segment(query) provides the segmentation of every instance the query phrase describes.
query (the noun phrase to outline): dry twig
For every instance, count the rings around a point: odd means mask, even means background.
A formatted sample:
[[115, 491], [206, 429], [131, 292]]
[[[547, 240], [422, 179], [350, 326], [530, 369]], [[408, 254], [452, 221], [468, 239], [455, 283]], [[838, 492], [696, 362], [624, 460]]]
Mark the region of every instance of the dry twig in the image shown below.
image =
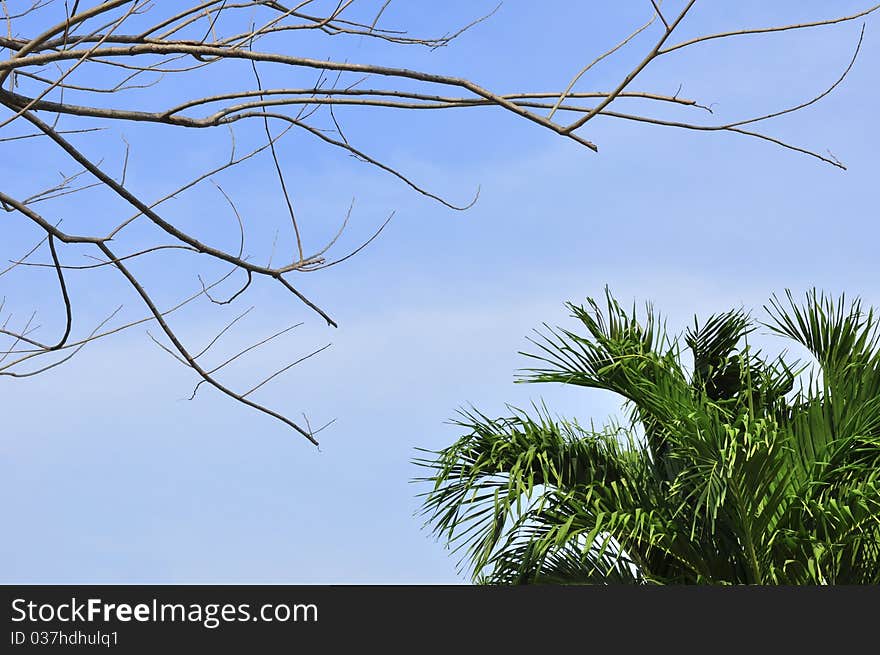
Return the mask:
[[[53, 145], [58, 158], [45, 168], [75, 168], [36, 192], [27, 192], [0, 181], [0, 207], [32, 228], [36, 245], [22, 254], [9, 253], [0, 280], [14, 270], [54, 271], [62, 329], [54, 340], [37, 340], [34, 313], [16, 330], [12, 313], [0, 323], [0, 376], [27, 377], [61, 364], [88, 344], [139, 324], [156, 323], [168, 344], [150, 336], [198, 376], [197, 390], [203, 383], [282, 422], [315, 443], [314, 432], [249, 397], [266, 383], [320, 349], [283, 367], [246, 392], [238, 392], [216, 377], [229, 363], [290, 330], [285, 329], [211, 366], [200, 363], [222, 337], [249, 312], [240, 314], [194, 355], [168, 320], [171, 313], [201, 297], [222, 306], [244, 296], [257, 278], [277, 285], [334, 326], [334, 319], [294, 285], [294, 274], [320, 270], [347, 260], [379, 236], [390, 217], [361, 245], [334, 259], [324, 259], [349, 223], [350, 208], [334, 238], [307, 254], [307, 225], [294, 209], [291, 181], [275, 144], [292, 131], [299, 131], [400, 179], [416, 192], [459, 211], [474, 204], [451, 202], [357, 145], [345, 134], [336, 109], [384, 108], [390, 111], [435, 110], [496, 107], [594, 151], [599, 149], [582, 131], [598, 116], [684, 129], [734, 133], [761, 139], [843, 168], [835, 157], [783, 141], [754, 129], [755, 124], [808, 107], [835, 89], [852, 68], [862, 42], [861, 35], [851, 63], [835, 83], [805, 103], [714, 126], [687, 117], [708, 108], [704, 102], [632, 87], [641, 73], [659, 59], [714, 40], [822, 27], [863, 18], [880, 9], [879, 4], [854, 14], [805, 23], [722, 32], [674, 42], [674, 37], [698, 1], [680, 2], [671, 9], [654, 0], [646, 4], [645, 23], [578, 71], [563, 91], [500, 93], [463, 78], [368, 63], [309, 58], [276, 49], [279, 35], [313, 32], [337, 39], [374, 39], [392, 46], [443, 48], [496, 12], [498, 8], [465, 24], [463, 28], [439, 37], [420, 37], [386, 27], [394, 10], [391, 0], [301, 0], [291, 6], [274, 0], [205, 0], [189, 3], [150, 2], [143, 0], [61, 3], [50, 0], [30, 0], [26, 3], [1, 3], [5, 37], [0, 35], [0, 144], [8, 161], [14, 149], [41, 140]], [[232, 251], [212, 244], [171, 216], [166, 204], [222, 172], [245, 163], [264, 152], [272, 156], [274, 175], [294, 234], [290, 244], [279, 243], [278, 231], [265, 266], [246, 254], [249, 218], [241, 213], [233, 199], [218, 185], [236, 220], [238, 244]], [[89, 133], [134, 123], [187, 131], [225, 126], [230, 132], [230, 158], [157, 198], [145, 198], [129, 181], [129, 147], [126, 141], [119, 176], [73, 141]], [[87, 271], [115, 270], [147, 310], [146, 317], [105, 329], [119, 309], [82, 336], [75, 336], [76, 310], [69, 277]], [[147, 290], [142, 272], [159, 253], [174, 253], [230, 266], [224, 275], [208, 285], [199, 274], [201, 289], [169, 309], [162, 309]], [[126, 215], [107, 230], [82, 232], [62, 228], [57, 199], [85, 193], [108, 194], [127, 207]], [[643, 59], [611, 91], [577, 90], [594, 66], [658, 31]], [[239, 61], [251, 67], [252, 82], [239, 75], [243, 88], [220, 94], [200, 73], [207, 67], [232, 69]], [[306, 87], [273, 87], [262, 73], [280, 70], [317, 73], [318, 82]], [[123, 252], [116, 244], [136, 226], [149, 225], [165, 239]], [[256, 121], [263, 128], [263, 142], [239, 156], [234, 128]], [[643, 107], [673, 106], [685, 113], [681, 121], [617, 110], [618, 104], [637, 101]], [[172, 80], [184, 80], [187, 99], [156, 110], [145, 109]], [[210, 291], [237, 272], [244, 274], [244, 284], [222, 301]], [[86, 248], [95, 264], [69, 264], [69, 251]], [[319, 127], [313, 119], [326, 107], [332, 130]], [[277, 247], [289, 259], [273, 265]], [[0, 313], [9, 305], [1, 292]], [[41, 252], [49, 261], [30, 261]]]

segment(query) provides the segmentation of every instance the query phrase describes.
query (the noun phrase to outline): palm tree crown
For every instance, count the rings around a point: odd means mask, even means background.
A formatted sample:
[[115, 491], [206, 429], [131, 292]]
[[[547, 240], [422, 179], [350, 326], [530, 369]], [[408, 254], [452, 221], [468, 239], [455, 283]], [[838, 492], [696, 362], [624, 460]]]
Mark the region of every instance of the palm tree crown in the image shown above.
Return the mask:
[[[552, 417], [544, 406], [494, 419], [474, 410], [463, 411], [455, 423], [466, 432], [456, 443], [440, 451], [428, 451], [416, 462], [429, 470], [430, 490], [423, 494], [423, 510], [435, 533], [456, 548], [476, 581], [489, 583], [860, 584], [880, 583], [880, 337], [874, 310], [812, 291], [801, 305], [788, 293], [764, 306], [769, 320], [760, 324], [739, 309], [695, 323], [682, 337], [670, 337], [650, 305], [643, 315], [623, 309], [608, 291], [602, 306], [590, 298], [584, 306], [567, 305], [585, 332], [556, 329], [533, 342], [538, 352], [526, 355], [539, 364], [526, 372], [522, 381], [563, 383], [612, 391], [624, 398], [626, 421], [599, 429]], [[770, 357], [748, 345], [748, 335], [760, 325], [807, 348], [815, 364], [788, 362], [784, 355]]]

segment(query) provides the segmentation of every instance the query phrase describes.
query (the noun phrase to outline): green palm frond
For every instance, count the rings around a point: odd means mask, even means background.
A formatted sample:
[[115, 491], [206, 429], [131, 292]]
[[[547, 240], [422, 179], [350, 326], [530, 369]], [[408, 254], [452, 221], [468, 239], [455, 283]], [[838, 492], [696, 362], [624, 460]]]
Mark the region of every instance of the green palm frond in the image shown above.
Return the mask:
[[685, 336], [685, 343], [692, 352], [694, 363], [694, 383], [706, 389], [707, 396], [716, 400], [733, 397], [740, 391], [742, 378], [741, 364], [740, 359], [732, 356], [745, 336], [754, 329], [745, 313], [739, 309], [728, 313], [711, 316], [702, 326], [695, 317], [694, 327], [687, 330]]
[[880, 341], [880, 327], [873, 309], [863, 311], [860, 300], [856, 299], [847, 304], [845, 296], [836, 299], [814, 290], [808, 293], [804, 305], [798, 305], [790, 291], [786, 293], [787, 304], [774, 295], [766, 308], [772, 320], [765, 325], [775, 332], [803, 344], [817, 359], [826, 375], [845, 375], [849, 367], [867, 364], [871, 360], [876, 366]]
[[535, 417], [511, 407], [512, 416], [492, 419], [474, 410], [462, 410], [454, 424], [468, 432], [450, 447], [437, 452], [425, 451], [432, 457], [416, 459], [416, 463], [432, 470], [433, 475], [418, 480], [432, 485], [431, 491], [425, 493], [423, 511], [438, 536], [446, 538], [455, 551], [462, 550], [476, 572], [481, 570], [491, 558], [508, 525], [522, 515], [527, 504], [543, 496], [548, 487], [562, 488], [590, 483], [607, 484], [619, 476], [618, 443], [611, 434], [588, 432], [575, 423], [554, 420], [544, 408], [535, 408]]
[[782, 354], [771, 358], [749, 346], [748, 337], [759, 325], [743, 310], [717, 314], [685, 331], [682, 341], [694, 360], [690, 368], [682, 359], [682, 349], [649, 304], [641, 318], [635, 308], [626, 312], [607, 290], [603, 306], [589, 298], [584, 306], [567, 305], [585, 333], [553, 328], [534, 342], [539, 352], [527, 356], [540, 367], [526, 370], [522, 382], [558, 382], [619, 393], [627, 410], [628, 423], [587, 430], [574, 421], [553, 418], [544, 406], [493, 419], [475, 410], [464, 411], [455, 424], [466, 432], [455, 444], [416, 461], [430, 471], [422, 509], [434, 532], [462, 554], [462, 563], [478, 581], [493, 584], [563, 583], [866, 584], [880, 582], [880, 341], [875, 311], [812, 291], [801, 306], [786, 292], [787, 305], [774, 296], [768, 307], [770, 331], [806, 347], [818, 364], [816, 372]]

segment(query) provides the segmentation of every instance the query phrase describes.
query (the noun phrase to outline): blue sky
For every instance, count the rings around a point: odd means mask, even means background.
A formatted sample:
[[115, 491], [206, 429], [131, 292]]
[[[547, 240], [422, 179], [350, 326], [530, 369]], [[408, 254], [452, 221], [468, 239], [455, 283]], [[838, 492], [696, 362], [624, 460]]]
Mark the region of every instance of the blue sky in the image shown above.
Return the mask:
[[[253, 304], [257, 307], [219, 352], [231, 352], [291, 323], [305, 323], [229, 372], [228, 380], [243, 386], [283, 363], [332, 341], [332, 347], [261, 390], [259, 400], [317, 424], [335, 418], [318, 450], [282, 426], [207, 389], [188, 403], [194, 376], [154, 346], [141, 327], [94, 345], [65, 366], [26, 381], [0, 378], [0, 492], [3, 496], [0, 580], [12, 583], [464, 583], [450, 554], [424, 530], [417, 515], [415, 447], [440, 448], [459, 436], [445, 421], [468, 402], [493, 415], [542, 397], [559, 414], [600, 421], [617, 411], [616, 399], [588, 391], [512, 384], [533, 327], [567, 322], [563, 302], [599, 295], [607, 283], [624, 302], [652, 300], [678, 331], [694, 317], [740, 305], [758, 310], [772, 293], [813, 287], [860, 296], [879, 306], [877, 180], [880, 23], [870, 20], [859, 60], [843, 85], [816, 106], [768, 124], [766, 131], [823, 152], [828, 147], [850, 168], [846, 172], [765, 143], [731, 135], [692, 133], [602, 119], [582, 132], [601, 147], [597, 155], [501, 111], [476, 109], [413, 116], [385, 111], [339, 112], [351, 139], [452, 200], [467, 201], [479, 184], [482, 198], [469, 212], [456, 213], [415, 194], [400, 182], [298, 136], [279, 148], [309, 243], [316, 246], [332, 232], [354, 196], [355, 212], [339, 252], [360, 242], [394, 209], [396, 217], [376, 243], [343, 265], [293, 281], [341, 323], [336, 331], [268, 285], [256, 285], [249, 296], [220, 311], [202, 304], [175, 317], [175, 326], [196, 343], [203, 343], [230, 318]], [[589, 11], [564, 0], [533, 3], [509, 0], [493, 18], [441, 51], [390, 49], [367, 42], [305, 39], [290, 46], [303, 54], [394, 64], [467, 77], [497, 91], [559, 90], [579, 68], [648, 18], [651, 3], [598, 3]], [[693, 97], [714, 105], [719, 120], [733, 120], [803, 101], [834, 82], [851, 58], [861, 25], [850, 23], [833, 28], [707, 44], [659, 63], [639, 78], [638, 88]], [[120, 135], [133, 144], [129, 183], [145, 195], [156, 195], [182, 174], [222, 157], [227, 144], [213, 132], [180, 137], [174, 130], [124, 126], [85, 144], [120, 155]], [[682, 35], [827, 17], [828, 2], [706, 2], [682, 28]], [[263, 158], [243, 172], [217, 178], [248, 219], [256, 248], [266, 248], [284, 212], [272, 185], [271, 160]], [[386, 22], [441, 33], [480, 11], [473, 2], [391, 4]], [[85, 275], [74, 284], [82, 330], [121, 298], [132, 317], [141, 313], [136, 300], [113, 275]], [[215, 190], [208, 188], [169, 204], [168, 212], [197, 228], [215, 220], [218, 244], [234, 245], [235, 226]], [[0, 180], [13, 192], [27, 190], [45, 166], [40, 145], [30, 143], [16, 163], [0, 157]], [[581, 88], [606, 90], [642, 56], [656, 31], [595, 69]], [[198, 287], [194, 269], [143, 269], [153, 292], [165, 302]], [[30, 300], [58, 292], [33, 272], [0, 278], [0, 293], [24, 311]], [[111, 199], [73, 197], [58, 205], [67, 225], [118, 218]], [[8, 244], [27, 243], [33, 236], [16, 223], [2, 229]], [[148, 98], [161, 106], [182, 89], [172, 86]], [[862, 8], [864, 2], [835, 2], [839, 15]], [[248, 83], [235, 77], [213, 79], [218, 86]], [[45, 303], [47, 332], [53, 327], [51, 304]], [[68, 263], [85, 261], [71, 249]], [[19, 254], [3, 245], [4, 259]]]

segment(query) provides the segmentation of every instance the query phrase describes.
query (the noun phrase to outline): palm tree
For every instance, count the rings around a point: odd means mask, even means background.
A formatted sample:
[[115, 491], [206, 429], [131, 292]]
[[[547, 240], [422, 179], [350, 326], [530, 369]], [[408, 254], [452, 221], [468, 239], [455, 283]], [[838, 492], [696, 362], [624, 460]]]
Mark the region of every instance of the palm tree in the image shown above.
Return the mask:
[[[586, 333], [550, 329], [535, 342], [537, 353], [525, 354], [539, 365], [525, 371], [522, 381], [562, 383], [611, 391], [623, 397], [627, 420], [600, 429], [553, 417], [544, 406], [494, 419], [474, 409], [464, 410], [454, 423], [466, 433], [456, 443], [440, 451], [428, 451], [415, 462], [429, 470], [430, 490], [422, 494], [423, 510], [435, 533], [463, 556], [460, 562], [481, 583], [824, 584], [880, 583], [880, 339], [875, 311], [812, 291], [799, 306], [789, 292], [764, 307], [770, 319], [760, 324], [740, 309], [697, 322], [680, 337], [671, 337], [649, 304], [641, 321], [635, 308], [626, 312], [606, 289], [604, 307], [590, 298], [584, 306], [567, 305]], [[816, 361], [806, 364], [787, 361], [787, 353], [772, 358], [749, 346], [748, 335], [760, 325], [804, 347]]]

